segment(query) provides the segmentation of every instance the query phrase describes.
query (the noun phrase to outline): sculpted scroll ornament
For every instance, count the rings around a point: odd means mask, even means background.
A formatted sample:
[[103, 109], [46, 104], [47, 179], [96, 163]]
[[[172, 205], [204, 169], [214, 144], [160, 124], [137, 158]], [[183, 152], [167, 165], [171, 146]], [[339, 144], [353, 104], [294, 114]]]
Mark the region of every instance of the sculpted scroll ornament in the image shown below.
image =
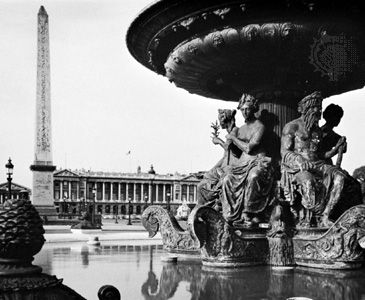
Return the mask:
[[329, 268], [337, 262], [348, 264], [361, 263], [365, 260], [364, 251], [360, 246], [359, 242], [365, 235], [365, 205], [358, 205], [347, 210], [326, 233], [319, 237], [307, 237], [298, 236], [294, 237], [294, 256], [297, 263], [302, 264], [308, 262], [312, 262], [328, 264]]
[[159, 230], [161, 234], [163, 241], [164, 248], [169, 251], [174, 252], [180, 252], [178, 251], [187, 252], [198, 253], [198, 246], [197, 242], [193, 239], [188, 231], [184, 231], [178, 223], [174, 216], [169, 214], [167, 211], [160, 206], [150, 206], [143, 212], [142, 219], [142, 223], [143, 225], [149, 233], [149, 237], [151, 238], [155, 236]]

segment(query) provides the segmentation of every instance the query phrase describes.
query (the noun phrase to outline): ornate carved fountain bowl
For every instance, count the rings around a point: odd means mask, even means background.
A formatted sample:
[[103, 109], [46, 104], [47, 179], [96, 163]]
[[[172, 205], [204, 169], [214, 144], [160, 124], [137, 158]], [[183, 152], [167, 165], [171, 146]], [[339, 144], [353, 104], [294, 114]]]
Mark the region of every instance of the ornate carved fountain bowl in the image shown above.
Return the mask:
[[[25, 267], [30, 266], [29, 271], [32, 272], [36, 269], [40, 271], [40, 268], [36, 267], [31, 267], [31, 261], [33, 260], [33, 256], [40, 251], [45, 241], [43, 236], [44, 232], [41, 219], [38, 213], [29, 200], [22, 200], [10, 199], [0, 206], [0, 259], [1, 265], [5, 270], [6, 274], [9, 274], [9, 268], [14, 267], [14, 273], [19, 266], [23, 273]], [[2, 270], [0, 267], [0, 275], [2, 274]]]
[[202, 96], [230, 101], [236, 101], [243, 92], [250, 92], [262, 99], [276, 97], [285, 101], [303, 96], [310, 90], [321, 90], [324, 97], [363, 87], [365, 83], [365, 37], [365, 26], [361, 17], [364, 11], [364, 6], [360, 0], [348, 2], [334, 0], [320, 1], [306, 1], [302, 0], [276, 1], [263, 0], [259, 1], [229, 1], [219, 0], [203, 1], [161, 0], [146, 8], [132, 23], [127, 34], [127, 45], [134, 58], [149, 69], [165, 76], [177, 86]]

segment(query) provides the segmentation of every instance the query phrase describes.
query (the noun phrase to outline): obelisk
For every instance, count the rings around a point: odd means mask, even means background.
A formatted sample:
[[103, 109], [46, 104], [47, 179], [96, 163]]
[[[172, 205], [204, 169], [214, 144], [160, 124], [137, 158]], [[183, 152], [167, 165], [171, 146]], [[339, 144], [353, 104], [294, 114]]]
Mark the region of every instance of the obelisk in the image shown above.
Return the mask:
[[56, 211], [53, 198], [53, 173], [56, 168], [53, 164], [52, 157], [51, 128], [51, 109], [50, 86], [50, 66], [49, 43], [49, 30], [48, 15], [44, 7], [41, 6], [38, 13], [38, 32], [37, 55], [37, 77], [36, 100], [35, 156], [34, 157], [34, 164], [29, 167], [33, 172], [33, 179], [32, 202], [37, 209], [41, 216], [45, 217], [56, 216]]

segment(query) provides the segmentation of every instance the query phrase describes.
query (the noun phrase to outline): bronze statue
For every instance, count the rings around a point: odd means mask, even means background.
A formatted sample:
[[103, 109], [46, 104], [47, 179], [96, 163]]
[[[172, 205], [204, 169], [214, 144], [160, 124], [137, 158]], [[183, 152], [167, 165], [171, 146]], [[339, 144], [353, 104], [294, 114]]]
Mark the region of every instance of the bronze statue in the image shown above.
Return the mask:
[[364, 205], [365, 203], [365, 166], [361, 166], [353, 171], [353, 175], [352, 176], [360, 183], [363, 200]]
[[335, 127], [339, 124], [344, 113], [342, 108], [339, 106], [334, 104], [330, 104], [323, 112], [323, 118], [327, 121], [321, 128], [323, 137], [322, 141], [320, 145], [320, 151], [321, 151], [326, 163], [333, 164], [332, 160], [331, 158], [337, 154], [338, 155], [336, 164], [337, 168], [341, 166], [342, 158], [342, 154], [346, 152], [347, 146], [346, 137], [338, 135], [333, 129]]
[[282, 166], [282, 184], [286, 198], [291, 201], [294, 207], [298, 205], [297, 213], [301, 226], [305, 227], [317, 224], [318, 226], [328, 227], [345, 211], [354, 205], [361, 204], [361, 194], [359, 184], [345, 171], [336, 166], [326, 163], [325, 159], [333, 155], [328, 156], [321, 150], [323, 138], [323, 134], [318, 124], [321, 117], [323, 99], [320, 92], [314, 92], [300, 101], [298, 105], [298, 110], [301, 116], [285, 125], [283, 131], [281, 144]]
[[265, 149], [263, 147], [263, 137], [265, 132], [265, 128], [262, 122], [255, 117], [255, 114], [258, 110], [258, 101], [252, 96], [247, 94], [243, 94], [239, 102], [238, 108], [242, 113], [246, 123], [237, 130], [229, 132], [226, 138], [226, 144], [233, 148], [238, 148], [240, 155], [238, 159], [235, 163], [228, 166], [221, 181], [222, 187], [222, 193], [220, 199], [222, 206], [223, 217], [234, 226], [245, 226], [249, 227], [259, 223], [262, 219], [264, 211], [267, 206], [273, 182], [273, 170], [271, 164], [271, 158], [267, 157]]
[[[221, 187], [221, 178], [224, 174], [227, 166], [236, 164], [241, 154], [240, 150], [229, 143], [225, 142], [218, 137], [218, 129], [217, 124], [211, 124], [214, 131], [212, 134], [212, 142], [217, 145], [220, 145], [224, 150], [224, 155], [211, 170], [205, 173], [202, 180], [197, 187], [198, 204], [203, 205], [209, 205], [214, 206], [218, 211], [220, 205], [218, 200], [220, 195]], [[235, 123], [235, 118], [236, 110], [224, 109], [218, 109], [218, 117], [221, 128], [226, 129], [228, 133], [235, 133], [238, 129]]]

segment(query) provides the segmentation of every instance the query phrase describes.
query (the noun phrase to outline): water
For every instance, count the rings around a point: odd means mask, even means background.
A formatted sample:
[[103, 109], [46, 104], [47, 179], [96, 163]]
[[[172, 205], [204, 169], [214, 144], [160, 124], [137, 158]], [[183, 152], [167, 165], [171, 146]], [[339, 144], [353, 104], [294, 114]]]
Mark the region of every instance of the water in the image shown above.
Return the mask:
[[141, 245], [130, 246], [121, 243], [117, 245], [104, 242], [100, 248], [89, 246], [84, 243], [71, 243], [67, 245], [51, 244], [46, 244], [40, 253], [35, 257], [35, 264], [40, 265], [46, 273], [53, 274], [60, 278], [64, 278], [64, 283], [89, 300], [97, 299], [97, 291], [102, 285], [111, 284], [118, 288], [122, 295], [122, 299], [155, 299], [230, 300], [252, 299], [263, 300], [284, 300], [290, 297], [307, 297], [314, 300], [365, 300], [365, 270], [355, 271], [329, 271], [309, 269], [297, 269], [289, 271], [282, 271], [271, 269], [267, 267], [254, 267], [237, 270], [207, 269], [198, 263], [186, 262], [175, 264], [162, 263], [160, 258], [164, 253], [161, 245]]

